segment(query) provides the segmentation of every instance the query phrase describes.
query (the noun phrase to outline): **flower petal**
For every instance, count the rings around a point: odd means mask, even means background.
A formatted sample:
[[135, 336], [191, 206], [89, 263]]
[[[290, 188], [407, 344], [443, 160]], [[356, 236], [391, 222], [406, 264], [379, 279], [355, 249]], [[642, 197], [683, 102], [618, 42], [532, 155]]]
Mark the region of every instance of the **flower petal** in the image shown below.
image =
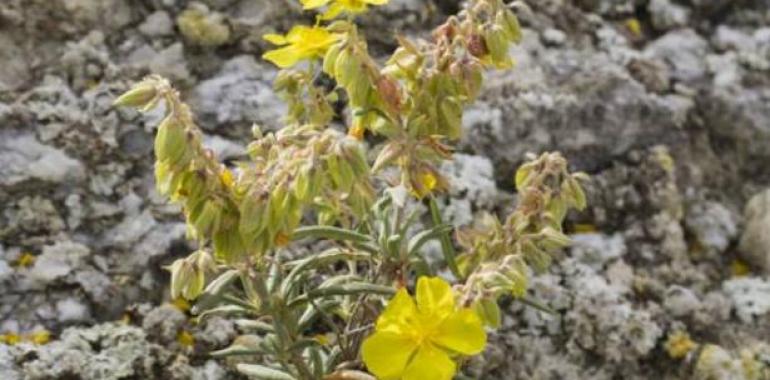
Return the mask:
[[375, 5], [383, 5], [387, 3], [388, 3], [389, 0], [363, 0], [363, 2], [368, 4]]
[[295, 47], [290, 45], [283, 48], [278, 49], [269, 51], [265, 53], [262, 57], [267, 60], [273, 63], [281, 68], [287, 68], [292, 66], [300, 60], [304, 58], [301, 53]]
[[288, 43], [288, 42], [284, 36], [277, 34], [267, 34], [263, 36], [263, 39], [275, 45], [283, 45]]
[[456, 371], [456, 364], [445, 352], [438, 348], [428, 345], [421, 346], [415, 356], [410, 362], [403, 374], [402, 380], [451, 380]]
[[471, 309], [466, 308], [458, 311], [446, 319], [439, 327], [439, 331], [433, 339], [433, 342], [441, 346], [465, 355], [472, 355], [477, 354], [483, 350], [486, 344], [486, 335], [481, 321], [477, 314]]
[[368, 370], [382, 380], [399, 379], [407, 365], [408, 361], [417, 348], [417, 343], [406, 336], [391, 332], [377, 332], [369, 337], [363, 342], [362, 349], [362, 358]]
[[301, 43], [304, 38], [306, 34], [311, 32], [313, 28], [305, 25], [294, 25], [289, 31], [286, 35], [287, 42], [292, 43]]
[[327, 11], [322, 15], [322, 19], [325, 20], [330, 20], [335, 18], [340, 14], [345, 11], [347, 11], [345, 7], [339, 3], [335, 2], [330, 6], [329, 7]]
[[303, 3], [303, 8], [306, 10], [318, 8], [326, 5], [331, 1], [329, 0], [301, 0], [302, 5]]
[[417, 312], [415, 304], [413, 300], [404, 287], [397, 291], [396, 295], [392, 298], [378, 319], [376, 325], [377, 331], [382, 331], [401, 332], [411, 328], [409, 321], [413, 319]]
[[416, 295], [416, 302], [421, 314], [438, 318], [446, 316], [454, 311], [454, 295], [449, 284], [444, 280], [438, 277], [420, 277], [417, 284]]

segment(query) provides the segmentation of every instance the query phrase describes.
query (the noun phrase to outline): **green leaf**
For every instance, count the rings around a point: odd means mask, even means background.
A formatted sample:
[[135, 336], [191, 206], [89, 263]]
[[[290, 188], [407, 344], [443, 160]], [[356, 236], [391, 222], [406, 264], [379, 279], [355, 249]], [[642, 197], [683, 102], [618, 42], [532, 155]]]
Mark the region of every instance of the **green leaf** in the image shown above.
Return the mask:
[[264, 354], [266, 352], [264, 350], [250, 346], [235, 343], [223, 349], [210, 352], [209, 355], [215, 358], [222, 358], [231, 356], [254, 355]]
[[372, 294], [392, 296], [396, 291], [391, 287], [367, 283], [350, 283], [340, 285], [323, 288], [313, 289], [304, 294], [299, 296], [288, 303], [288, 307], [295, 307], [303, 304], [307, 302], [311, 299], [349, 295]]
[[275, 327], [271, 324], [259, 320], [247, 319], [239, 319], [234, 322], [239, 329], [245, 331], [264, 332], [273, 332]]
[[345, 260], [367, 260], [371, 259], [371, 255], [361, 252], [345, 251], [337, 248], [333, 248], [316, 255], [299, 260], [287, 263], [286, 265], [293, 268], [282, 283], [280, 293], [284, 298], [288, 298], [292, 289], [297, 282], [297, 277], [303, 272], [307, 270], [314, 269], [340, 261]]
[[519, 299], [519, 301], [526, 305], [551, 315], [555, 315], [559, 313], [550, 307], [528, 297], [524, 297]]
[[493, 328], [498, 329], [501, 325], [501, 312], [498, 303], [493, 299], [483, 298], [474, 304], [474, 308], [484, 324]]
[[300, 331], [303, 331], [311, 326], [315, 321], [319, 314], [320, 313], [324, 313], [331, 314], [335, 309], [340, 307], [341, 303], [339, 300], [320, 300], [307, 307], [299, 319], [297, 324]]
[[249, 315], [254, 311], [239, 305], [230, 305], [225, 305], [206, 310], [201, 313], [198, 317], [199, 320], [202, 320], [210, 316], [216, 315], [220, 316], [225, 315]]
[[298, 240], [306, 238], [323, 239], [354, 242], [362, 243], [370, 241], [370, 238], [366, 235], [346, 229], [332, 226], [308, 226], [306, 227], [301, 227], [295, 230], [292, 236], [292, 240]]
[[444, 236], [452, 230], [452, 227], [447, 225], [439, 225], [430, 229], [422, 231], [415, 235], [410, 239], [408, 243], [407, 248], [408, 255], [412, 255], [417, 254], [424, 244], [431, 240]]
[[245, 375], [262, 380], [297, 380], [295, 377], [285, 372], [265, 366], [256, 364], [238, 364], [236, 367], [239, 372]]
[[[444, 233], [440, 238], [443, 253], [445, 261], [455, 277], [458, 279], [463, 279], [464, 277], [458, 267], [456, 260], [456, 253], [450, 237], [448, 233]], [[434, 226], [440, 226], [445, 224], [443, 223], [438, 205], [434, 197], [429, 197], [429, 205], [432, 219]]]
[[526, 186], [529, 181], [530, 175], [533, 171], [534, 167], [534, 163], [526, 163], [521, 165], [516, 172], [515, 177], [515, 183], [516, 189], [520, 191]]
[[574, 177], [571, 177], [566, 180], [571, 190], [573, 204], [577, 210], [584, 210], [587, 204], [586, 196], [582, 188], [582, 187]]
[[219, 304], [222, 300], [223, 295], [228, 288], [239, 276], [239, 270], [232, 269], [223, 273], [208, 284], [198, 299], [192, 311], [194, 315], [209, 309]]

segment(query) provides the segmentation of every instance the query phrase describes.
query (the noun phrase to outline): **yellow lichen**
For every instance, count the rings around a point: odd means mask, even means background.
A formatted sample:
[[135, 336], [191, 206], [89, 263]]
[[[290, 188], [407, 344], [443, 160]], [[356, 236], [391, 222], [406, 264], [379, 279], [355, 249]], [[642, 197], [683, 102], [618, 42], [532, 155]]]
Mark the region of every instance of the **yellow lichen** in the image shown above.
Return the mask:
[[48, 343], [51, 339], [51, 333], [46, 330], [39, 330], [32, 333], [28, 336], [28, 340], [34, 344], [39, 345], [43, 345]]
[[185, 347], [190, 347], [194, 346], [195, 342], [195, 338], [189, 331], [183, 330], [182, 329], [177, 336], [177, 342], [181, 345]]
[[739, 259], [736, 259], [731, 262], [730, 268], [733, 277], [743, 277], [751, 273], [750, 267], [746, 263]]
[[21, 338], [18, 334], [14, 333], [7, 333], [5, 334], [0, 334], [0, 343], [2, 343], [8, 345], [14, 345], [18, 344], [21, 340]]
[[219, 46], [225, 44], [230, 38], [230, 29], [221, 14], [209, 11], [206, 7], [201, 5], [197, 6], [192, 6], [180, 14], [177, 19], [177, 24], [181, 32], [186, 38], [190, 42], [203, 46]]
[[15, 266], [19, 268], [26, 268], [30, 267], [35, 263], [36, 257], [32, 253], [28, 252], [24, 252], [15, 262]]
[[697, 345], [685, 331], [677, 331], [671, 334], [670, 334], [665, 344], [665, 348], [670, 357], [676, 359], [684, 358], [687, 354], [697, 347]]
[[624, 22], [625, 26], [630, 33], [631, 33], [633, 37], [638, 38], [642, 37], [642, 29], [640, 21], [636, 18], [629, 18]]

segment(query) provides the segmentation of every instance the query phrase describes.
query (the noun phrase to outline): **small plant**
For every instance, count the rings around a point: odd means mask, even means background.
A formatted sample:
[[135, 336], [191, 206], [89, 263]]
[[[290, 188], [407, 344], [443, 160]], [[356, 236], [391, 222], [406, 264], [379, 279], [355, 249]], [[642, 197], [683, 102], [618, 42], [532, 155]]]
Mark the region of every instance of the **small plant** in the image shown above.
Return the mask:
[[[461, 137], [462, 110], [479, 95], [485, 69], [510, 67], [509, 46], [521, 39], [517, 16], [500, 0], [470, 0], [462, 11], [434, 30], [430, 41], [414, 41], [398, 36], [399, 48], [381, 65], [369, 55], [365, 40], [353, 17], [387, 0], [301, 0], [305, 8], [322, 11], [315, 26], [294, 26], [286, 35], [270, 34], [264, 38], [277, 47], [263, 56], [283, 69], [275, 81], [275, 90], [289, 105], [285, 128], [265, 135], [256, 125], [248, 152], [251, 160], [226, 168], [202, 144], [201, 134], [188, 107], [165, 79], [150, 75], [115, 102], [147, 111], [163, 103], [166, 113], [155, 138], [157, 190], [182, 206], [190, 237], [198, 242], [198, 251], [171, 264], [171, 296], [195, 301], [194, 311], [201, 318], [216, 314], [232, 317], [245, 334], [212, 356], [242, 356], [239, 372], [261, 379], [372, 379], [451, 379], [466, 357], [480, 353], [486, 344], [486, 329], [500, 326], [499, 297], [510, 296], [524, 301], [530, 272], [547, 269], [553, 251], [570, 244], [560, 227], [568, 210], [586, 206], [579, 175], [568, 173], [566, 161], [557, 153], [546, 153], [521, 166], [515, 177], [520, 199], [516, 210], [502, 221], [488, 214], [472, 228], [456, 230], [442, 222], [435, 196], [451, 186], [437, 168], [443, 160], [451, 159], [452, 144]], [[454, 286], [437, 276], [422, 254], [425, 244], [431, 240], [439, 240], [444, 258], [456, 281]], [[347, 135], [332, 127], [340, 119], [332, 105], [342, 99], [348, 104]], [[303, 257], [294, 257], [289, 249], [297, 241], [318, 250]], [[431, 212], [423, 224], [409, 203], [423, 202]], [[369, 152], [361, 141], [369, 133], [385, 141]], [[323, 76], [333, 79], [336, 87], [323, 86]], [[416, 283], [414, 297], [406, 290]]]

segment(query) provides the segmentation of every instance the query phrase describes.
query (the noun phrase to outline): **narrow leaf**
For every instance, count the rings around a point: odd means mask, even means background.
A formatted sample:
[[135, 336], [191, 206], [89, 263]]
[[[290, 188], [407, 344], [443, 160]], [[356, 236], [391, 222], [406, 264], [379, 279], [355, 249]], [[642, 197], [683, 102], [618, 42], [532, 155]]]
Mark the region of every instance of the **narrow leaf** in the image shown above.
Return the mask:
[[242, 374], [261, 380], [296, 380], [295, 377], [285, 372], [261, 365], [253, 364], [238, 364], [236, 368]]

